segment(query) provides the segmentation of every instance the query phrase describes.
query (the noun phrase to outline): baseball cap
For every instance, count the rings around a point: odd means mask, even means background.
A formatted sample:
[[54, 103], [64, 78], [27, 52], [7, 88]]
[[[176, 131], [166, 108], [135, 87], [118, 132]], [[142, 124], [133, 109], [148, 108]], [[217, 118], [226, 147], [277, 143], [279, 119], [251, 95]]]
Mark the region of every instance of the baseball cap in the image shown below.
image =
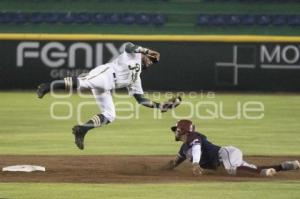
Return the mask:
[[176, 125], [171, 127], [171, 131], [176, 132], [177, 129], [181, 129], [182, 132], [185, 133], [194, 131], [195, 128], [191, 120], [181, 120], [177, 122]]

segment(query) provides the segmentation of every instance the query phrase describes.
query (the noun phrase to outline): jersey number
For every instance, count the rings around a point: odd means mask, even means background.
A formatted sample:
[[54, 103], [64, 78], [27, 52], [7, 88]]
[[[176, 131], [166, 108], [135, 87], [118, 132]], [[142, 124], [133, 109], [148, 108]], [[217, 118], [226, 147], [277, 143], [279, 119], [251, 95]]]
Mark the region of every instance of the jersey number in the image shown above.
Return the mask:
[[131, 79], [132, 77], [132, 82], [135, 82], [137, 80], [138, 76], [139, 73], [141, 68], [139, 64], [137, 62], [134, 66], [130, 65], [128, 65], [129, 70], [133, 71], [132, 72]]

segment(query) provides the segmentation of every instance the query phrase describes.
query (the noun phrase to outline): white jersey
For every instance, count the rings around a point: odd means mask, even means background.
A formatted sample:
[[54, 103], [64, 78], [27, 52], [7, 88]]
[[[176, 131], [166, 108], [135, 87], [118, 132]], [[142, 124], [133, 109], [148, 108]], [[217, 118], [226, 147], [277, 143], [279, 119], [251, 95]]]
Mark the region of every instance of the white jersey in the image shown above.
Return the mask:
[[[101, 113], [107, 120], [111, 122], [116, 118], [116, 113], [112, 98], [111, 91], [116, 88], [127, 88], [130, 95], [137, 94], [143, 94], [143, 92], [140, 75], [142, 69], [141, 65], [142, 59], [142, 54], [137, 52], [132, 53], [128, 53], [124, 50], [122, 53], [112, 61], [110, 62], [96, 67], [87, 74], [83, 74], [78, 77], [78, 90], [90, 89], [96, 99], [97, 104], [102, 112]], [[94, 121], [96, 121], [98, 126], [100, 124], [98, 119]], [[130, 45], [135, 46], [132, 44], [128, 43], [124, 45]]]
[[125, 51], [121, 54], [115, 59], [110, 63], [113, 68], [114, 71], [116, 76], [115, 88], [122, 88], [126, 87], [131, 95], [135, 93], [138, 94], [143, 94], [143, 90], [142, 88], [140, 76], [142, 68], [141, 59], [142, 56], [141, 53], [128, 53]]
[[140, 75], [142, 68], [141, 63], [142, 53], [128, 53], [124, 50], [121, 54], [112, 61], [106, 64], [100, 65], [92, 70], [87, 74], [80, 75], [78, 78], [79, 82], [79, 89], [96, 89], [100, 92], [110, 91], [113, 89], [123, 88], [127, 88], [130, 95], [137, 94], [143, 94], [143, 92]]

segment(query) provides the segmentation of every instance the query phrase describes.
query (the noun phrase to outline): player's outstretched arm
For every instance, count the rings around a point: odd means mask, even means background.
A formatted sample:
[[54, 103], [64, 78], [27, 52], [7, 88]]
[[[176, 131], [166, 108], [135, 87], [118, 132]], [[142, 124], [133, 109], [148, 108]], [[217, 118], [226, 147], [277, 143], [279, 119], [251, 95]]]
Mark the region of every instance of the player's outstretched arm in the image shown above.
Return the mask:
[[154, 61], [152, 62], [158, 62], [160, 59], [160, 53], [156, 51], [140, 46], [136, 45], [132, 43], [129, 42], [125, 44], [125, 51], [128, 53], [141, 53], [146, 55]]
[[140, 94], [135, 94], [133, 95], [138, 103], [150, 108], [155, 108], [160, 109], [161, 112], [165, 112], [169, 110], [170, 109], [176, 108], [181, 102], [182, 100], [180, 96], [171, 98], [171, 99], [166, 102], [162, 103], [154, 102], [145, 97], [144, 95]]
[[152, 101], [144, 96], [143, 94], [133, 94], [134, 97], [138, 103], [149, 108], [156, 108], [160, 109], [160, 105], [161, 107], [160, 103], [159, 103]]
[[125, 51], [128, 53], [140, 53], [147, 54], [151, 51], [147, 48], [146, 48], [136, 45], [132, 43], [129, 42], [125, 44]]
[[186, 158], [179, 156], [178, 155], [175, 159], [168, 162], [167, 165], [166, 164], [164, 168], [167, 170], [171, 170], [175, 168], [180, 165], [183, 161], [185, 161]]

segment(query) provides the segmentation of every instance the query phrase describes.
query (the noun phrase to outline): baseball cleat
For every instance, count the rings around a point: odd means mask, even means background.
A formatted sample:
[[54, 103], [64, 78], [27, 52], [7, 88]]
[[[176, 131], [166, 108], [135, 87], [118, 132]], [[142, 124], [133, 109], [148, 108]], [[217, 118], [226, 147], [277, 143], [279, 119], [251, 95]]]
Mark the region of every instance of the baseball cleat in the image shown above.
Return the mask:
[[44, 95], [49, 92], [49, 89], [47, 84], [43, 83], [39, 85], [36, 92], [37, 92], [38, 99], [39, 98], [43, 98]]
[[74, 133], [75, 139], [75, 143], [78, 148], [82, 150], [84, 149], [84, 138], [87, 132], [87, 131], [83, 126], [77, 125], [73, 127], [72, 130], [73, 135]]
[[298, 160], [293, 160], [295, 161], [286, 161], [282, 163], [281, 164], [282, 169], [286, 171], [287, 170], [296, 170], [300, 168], [300, 164]]
[[274, 176], [276, 174], [276, 170], [273, 168], [269, 168], [267, 169], [262, 169], [260, 173], [260, 176], [269, 177]]

